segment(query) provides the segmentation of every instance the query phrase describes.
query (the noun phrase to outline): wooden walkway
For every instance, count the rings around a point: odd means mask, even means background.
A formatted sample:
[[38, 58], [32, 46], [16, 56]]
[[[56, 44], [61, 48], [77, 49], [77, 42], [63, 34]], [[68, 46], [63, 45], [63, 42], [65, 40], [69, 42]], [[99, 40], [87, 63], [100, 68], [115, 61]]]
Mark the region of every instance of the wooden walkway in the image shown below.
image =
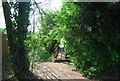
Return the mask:
[[64, 48], [63, 47], [59, 47], [58, 51], [55, 52], [59, 54], [56, 54], [57, 56], [54, 61], [55, 62], [48, 62], [38, 63], [36, 64], [37, 68], [34, 69], [34, 73], [38, 75], [39, 77], [43, 79], [43, 81], [92, 81], [82, 76], [82, 74], [75, 70], [76, 69], [70, 68], [70, 61], [69, 59], [65, 59], [64, 50]]
[[102, 81], [100, 80], [91, 80], [86, 78], [81, 75], [84, 75], [74, 69], [70, 67], [70, 61], [69, 59], [65, 59], [64, 50], [64, 48], [63, 47], [59, 47], [59, 49], [58, 47], [55, 53], [57, 54], [55, 54], [56, 58], [55, 58], [54, 62], [47, 62], [37, 63], [36, 66], [38, 68], [34, 68], [34, 72], [32, 73], [34, 73], [39, 76], [39, 77], [43, 79], [43, 81]]
[[82, 76], [82, 74], [81, 74], [73, 69], [74, 68], [70, 68], [69, 63], [65, 62], [67, 63], [60, 63], [48, 62], [44, 62], [42, 63], [37, 64], [37, 68], [38, 66], [39, 68], [34, 70], [34, 73], [38, 73], [36, 74], [41, 77], [43, 80], [47, 80], [48, 79], [52, 81], [58, 81], [62, 80], [63, 81], [65, 79], [69, 80], [73, 80], [74, 81], [76, 78], [76, 80], [79, 79], [81, 81], [91, 81]]
[[56, 58], [55, 58], [54, 62], [70, 62], [70, 60], [69, 59], [65, 59], [64, 51], [64, 47], [59, 47], [58, 53]]

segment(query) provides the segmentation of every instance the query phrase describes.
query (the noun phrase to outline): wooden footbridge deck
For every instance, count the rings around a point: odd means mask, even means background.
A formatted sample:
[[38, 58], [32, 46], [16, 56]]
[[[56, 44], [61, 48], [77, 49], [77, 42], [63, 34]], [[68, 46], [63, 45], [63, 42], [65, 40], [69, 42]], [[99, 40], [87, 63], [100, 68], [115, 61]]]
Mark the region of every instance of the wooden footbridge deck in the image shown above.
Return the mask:
[[54, 58], [54, 62], [70, 62], [70, 59], [66, 59], [64, 53], [64, 47], [62, 46], [55, 45]]

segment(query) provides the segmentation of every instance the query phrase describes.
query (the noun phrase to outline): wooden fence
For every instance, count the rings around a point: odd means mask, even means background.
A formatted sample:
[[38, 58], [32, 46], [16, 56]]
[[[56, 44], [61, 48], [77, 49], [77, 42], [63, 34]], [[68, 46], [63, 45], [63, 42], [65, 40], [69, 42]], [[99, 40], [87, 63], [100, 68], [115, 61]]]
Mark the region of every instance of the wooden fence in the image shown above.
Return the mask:
[[2, 56], [3, 58], [8, 55], [8, 45], [7, 34], [2, 34], [2, 42], [0, 42], [1, 43], [3, 44], [1, 44], [0, 45], [2, 45]]

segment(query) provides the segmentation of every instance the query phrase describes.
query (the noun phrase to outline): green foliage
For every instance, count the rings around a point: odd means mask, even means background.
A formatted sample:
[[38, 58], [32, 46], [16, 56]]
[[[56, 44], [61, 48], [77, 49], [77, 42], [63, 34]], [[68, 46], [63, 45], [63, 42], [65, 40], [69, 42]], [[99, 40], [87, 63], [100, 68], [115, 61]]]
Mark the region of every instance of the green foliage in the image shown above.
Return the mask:
[[41, 40], [38, 34], [31, 34], [33, 35], [28, 35], [28, 40], [26, 41], [26, 45], [28, 45], [29, 55], [28, 53], [29, 59], [31, 62], [33, 61], [36, 62], [43, 62], [52, 61], [52, 57], [51, 59], [50, 54], [48, 54], [46, 49], [44, 48], [46, 47], [41, 46]]
[[54, 44], [58, 42], [57, 41], [56, 37], [58, 33], [57, 31], [58, 29], [55, 24], [56, 18], [55, 20], [55, 15], [58, 13], [54, 12], [50, 12], [48, 13], [47, 13], [43, 15], [42, 14], [42, 19], [40, 19], [41, 26], [39, 30], [40, 31], [36, 33], [31, 35], [28, 34], [28, 40], [26, 42], [27, 47], [28, 47], [29, 52], [28, 56], [29, 54], [29, 59], [31, 63], [32, 69], [34, 65], [32, 65], [36, 62], [44, 62], [53, 61], [54, 45]]
[[44, 47], [48, 54], [52, 55], [54, 51], [54, 44], [58, 41], [55, 39], [57, 34], [57, 29], [58, 29], [55, 23], [56, 22], [56, 18], [55, 17], [57, 14], [57, 12], [50, 12], [46, 13], [46, 14], [42, 16], [41, 23], [41, 27], [39, 33], [40, 41], [40, 43], [41, 41], [40, 46]]
[[1, 27], [0, 30], [0, 34], [1, 34], [3, 29]]
[[6, 29], [2, 28], [0, 28], [0, 34], [3, 34], [1, 33], [5, 34], [6, 33]]
[[66, 51], [65, 51], [67, 55], [70, 55], [70, 58], [73, 63], [74, 67], [80, 70], [87, 75], [92, 76], [96, 76], [101, 75], [105, 76], [106, 75], [111, 75], [118, 76], [118, 62], [120, 50], [118, 49], [120, 48], [119, 44], [120, 38], [119, 34], [120, 30], [119, 19], [120, 18], [119, 14], [120, 4], [118, 3], [79, 3], [75, 2], [77, 3], [64, 3], [57, 17], [58, 19], [58, 21], [56, 22], [60, 29], [62, 34], [65, 39], [66, 43], [65, 48]]
[[[83, 73], [88, 76], [92, 77], [96, 77], [101, 75], [105, 76], [106, 75], [118, 76], [120, 64], [119, 63], [118, 65], [120, 49], [119, 51], [120, 45], [120, 35], [119, 37], [120, 31], [120, 24], [119, 26], [120, 18], [120, 3], [82, 3], [73, 2], [69, 3], [64, 3], [63, 6], [59, 12], [51, 12], [47, 13], [47, 12], [43, 15], [42, 16], [40, 21], [41, 25], [40, 30], [38, 33], [30, 35], [28, 34], [26, 37], [27, 31], [27, 27], [29, 24], [28, 17], [30, 16], [28, 15], [30, 8], [29, 9], [30, 5], [29, 3], [15, 3], [13, 7], [15, 11], [12, 15], [13, 19], [11, 23], [8, 23], [7, 28], [8, 37], [10, 44], [11, 56], [14, 68], [14, 72], [17, 78], [19, 79], [25, 77], [23, 78], [27, 77], [25, 72], [27, 72], [29, 68], [29, 62], [27, 58], [27, 51], [29, 51], [29, 56], [28, 54], [29, 59], [31, 62], [31, 67], [33, 68], [35, 62], [52, 61], [52, 57], [54, 50], [54, 46], [57, 42], [61, 42], [60, 45], [64, 45], [64, 41], [65, 43], [65, 54], [69, 56], [71, 61], [72, 61], [74, 67], [78, 69]], [[25, 61], [25, 64], [20, 62]], [[11, 24], [14, 26], [9, 27]], [[65, 39], [62, 42], [61, 39]], [[8, 20], [6, 16], [6, 21]], [[9, 18], [11, 18], [10, 16], [9, 14]], [[28, 38], [28, 40], [25, 39]], [[28, 48], [25, 47], [27, 46]]]

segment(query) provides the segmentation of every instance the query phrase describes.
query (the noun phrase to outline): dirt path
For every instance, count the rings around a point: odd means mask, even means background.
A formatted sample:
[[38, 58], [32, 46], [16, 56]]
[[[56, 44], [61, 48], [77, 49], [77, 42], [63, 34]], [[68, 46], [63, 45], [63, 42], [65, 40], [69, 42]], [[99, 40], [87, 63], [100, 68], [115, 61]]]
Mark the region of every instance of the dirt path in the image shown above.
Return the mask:
[[34, 73], [37, 73], [37, 75], [44, 79], [52, 79], [57, 80], [58, 79], [63, 81], [63, 79], [66, 80], [74, 80], [72, 81], [76, 80], [79, 81], [77, 80], [84, 81], [91, 81], [82, 76], [82, 74], [78, 73], [80, 72], [75, 71], [71, 68], [70, 67], [68, 64], [62, 63], [47, 62], [43, 62], [45, 63], [40, 63], [37, 65], [38, 69], [34, 71], [36, 72]]

